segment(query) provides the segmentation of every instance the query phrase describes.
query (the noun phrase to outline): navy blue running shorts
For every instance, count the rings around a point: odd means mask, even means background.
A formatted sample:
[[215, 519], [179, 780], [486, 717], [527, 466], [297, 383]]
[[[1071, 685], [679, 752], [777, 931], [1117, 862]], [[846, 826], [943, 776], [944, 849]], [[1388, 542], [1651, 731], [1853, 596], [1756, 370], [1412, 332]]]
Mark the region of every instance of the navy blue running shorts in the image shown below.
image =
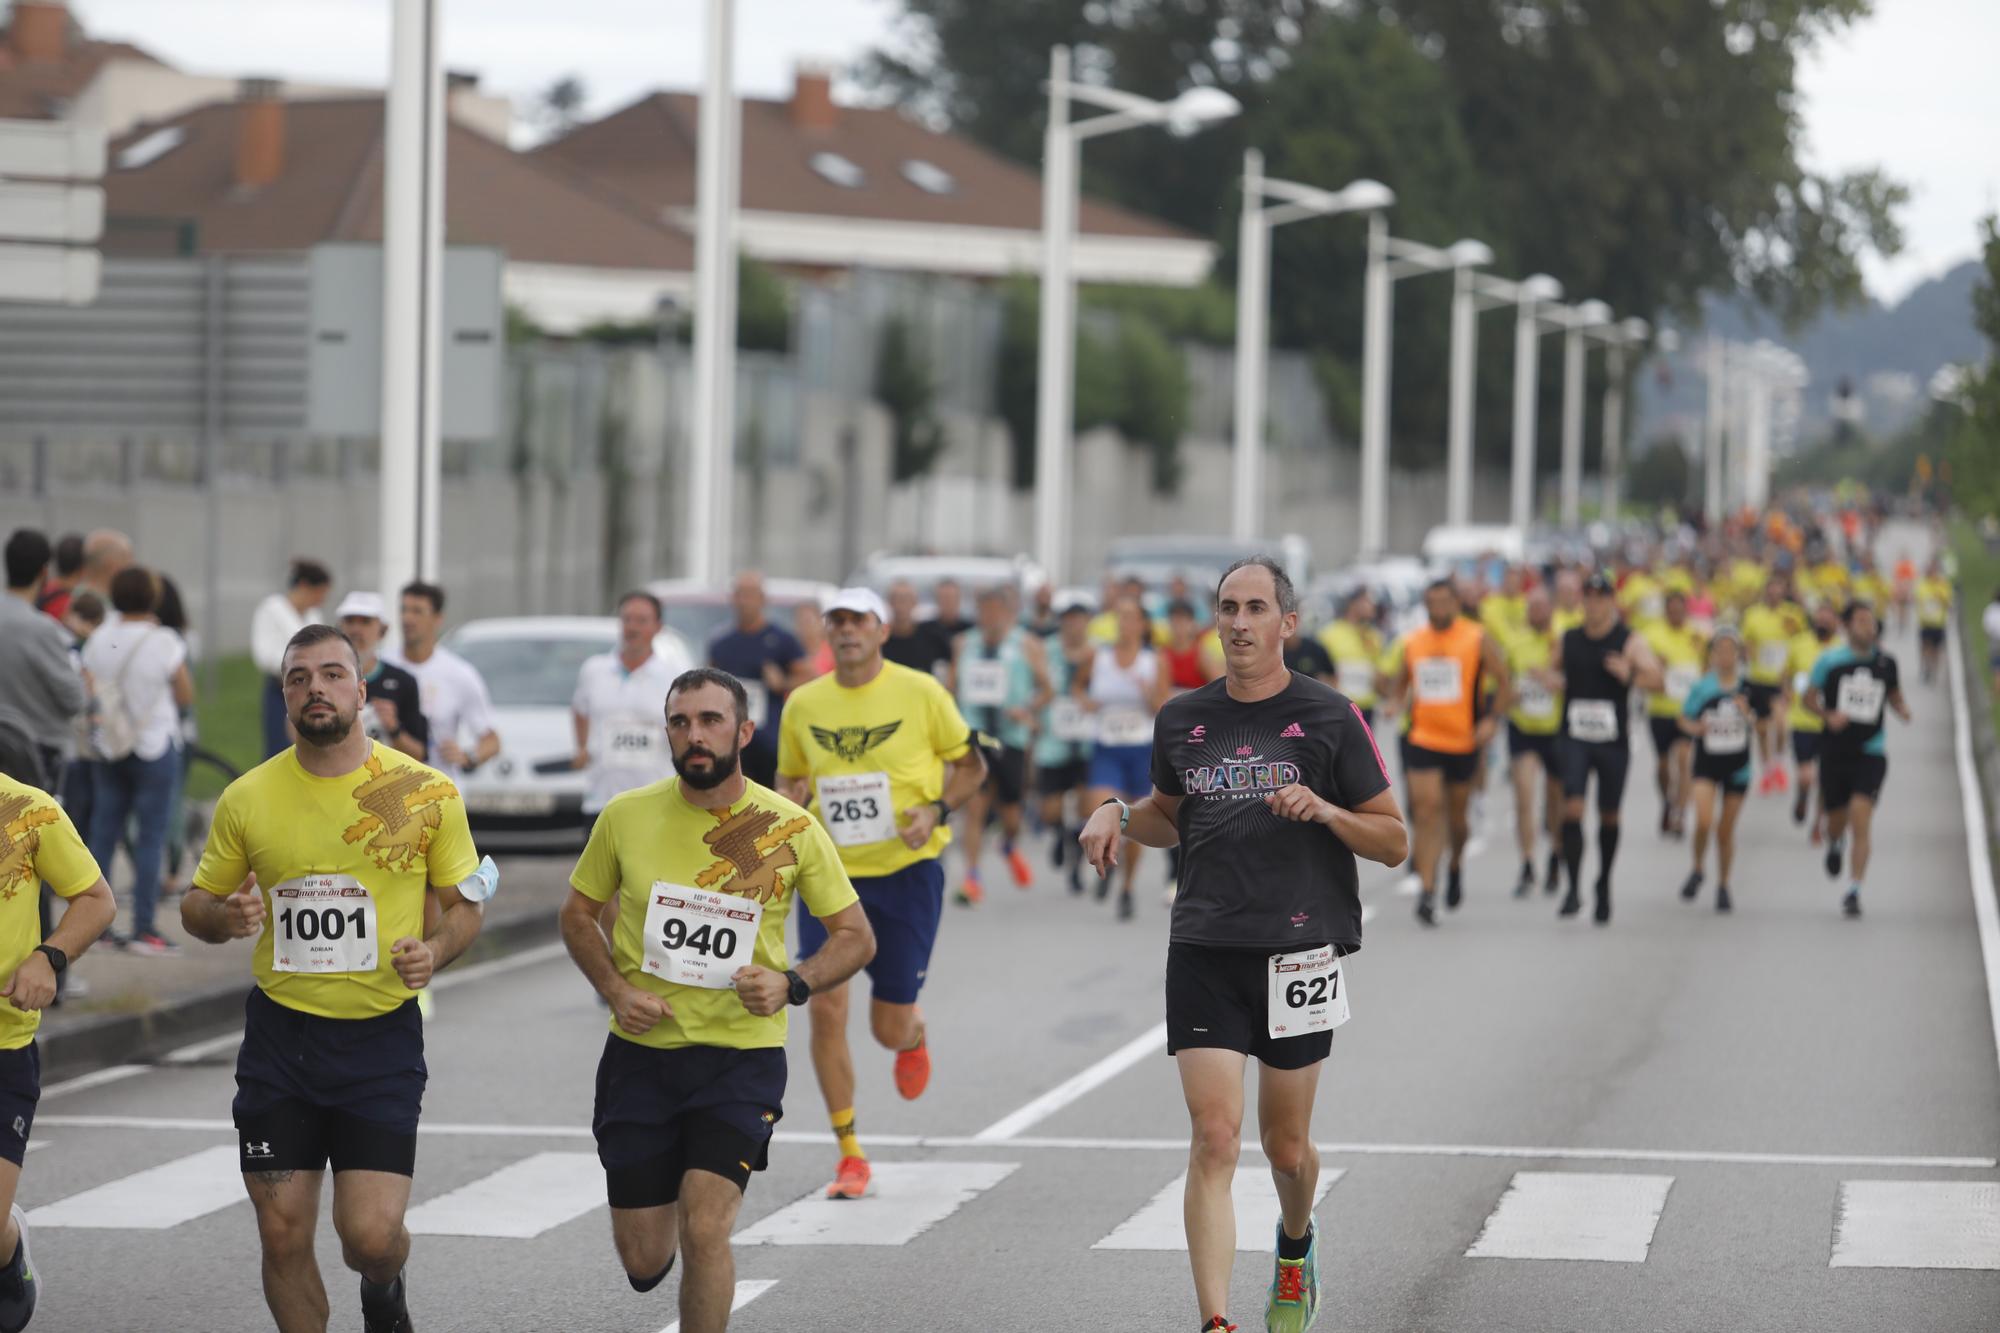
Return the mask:
[[[919, 861], [886, 876], [852, 878], [852, 883], [875, 935], [877, 951], [865, 970], [870, 980], [873, 999], [894, 1005], [915, 1004], [921, 991], [942, 918], [944, 876], [941, 862], [934, 858]], [[824, 926], [808, 912], [799, 912], [798, 955], [802, 959], [816, 953], [828, 938]]]
[[417, 1129], [427, 1077], [422, 1019], [415, 999], [385, 1014], [363, 1019], [336, 1019], [293, 1010], [253, 988], [246, 1003], [245, 1032], [237, 1063], [237, 1092], [232, 1109], [241, 1142], [243, 1172], [356, 1169], [413, 1175]]
[[782, 1110], [788, 1068], [784, 1048], [742, 1049], [700, 1045], [664, 1048], [646, 1046], [609, 1032], [597, 1072], [592, 1129], [606, 1176], [609, 1207], [629, 1209], [658, 1207], [677, 1201], [685, 1172], [697, 1169], [720, 1175], [745, 1189], [752, 1172], [766, 1169], [769, 1142]]
[[23, 1163], [41, 1090], [41, 1075], [38, 1044], [31, 1041], [23, 1047], [0, 1051], [0, 1157], [18, 1166]]

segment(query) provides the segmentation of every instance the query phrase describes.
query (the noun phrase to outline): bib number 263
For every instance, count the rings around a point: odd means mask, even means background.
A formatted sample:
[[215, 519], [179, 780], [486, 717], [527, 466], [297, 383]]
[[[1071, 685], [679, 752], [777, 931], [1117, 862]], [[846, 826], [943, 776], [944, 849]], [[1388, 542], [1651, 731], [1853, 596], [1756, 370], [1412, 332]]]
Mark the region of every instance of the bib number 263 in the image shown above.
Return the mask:
[[1270, 1037], [1279, 1038], [1332, 1030], [1347, 1022], [1350, 1012], [1342, 961], [1330, 944], [1319, 948], [1269, 957], [1268, 1030]]

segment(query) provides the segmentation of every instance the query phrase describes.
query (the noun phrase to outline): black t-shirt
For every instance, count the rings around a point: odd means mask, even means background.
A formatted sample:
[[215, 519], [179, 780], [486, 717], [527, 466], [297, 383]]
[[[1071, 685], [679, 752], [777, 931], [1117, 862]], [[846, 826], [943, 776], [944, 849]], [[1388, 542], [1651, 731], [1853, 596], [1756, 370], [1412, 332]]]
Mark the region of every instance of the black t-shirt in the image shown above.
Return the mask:
[[1284, 653], [1286, 665], [1293, 671], [1317, 678], [1336, 675], [1336, 668], [1329, 653], [1316, 637], [1299, 633], [1286, 643]]
[[1841, 758], [1886, 753], [1882, 736], [1889, 698], [1900, 691], [1899, 665], [1893, 655], [1878, 648], [1865, 658], [1850, 648], [1835, 650], [1820, 682], [1821, 696], [1828, 711], [1841, 711], [1848, 720], [1840, 730], [1826, 728], [1822, 745], [1827, 752]]
[[[1570, 629], [1562, 640], [1562, 667], [1565, 702], [1560, 734], [1566, 738], [1625, 746], [1628, 740], [1629, 706], [1629, 684], [1618, 681], [1603, 664], [1607, 655], [1625, 650], [1632, 631], [1621, 620], [1602, 638], [1591, 638], [1581, 626]], [[1603, 721], [1603, 706], [1608, 704], [1614, 714], [1615, 735], [1591, 728], [1612, 725]], [[1578, 709], [1578, 701], [1584, 701], [1586, 707]]]
[[[427, 754], [430, 740], [428, 723], [421, 709], [419, 684], [411, 672], [379, 659], [375, 671], [366, 678], [367, 692], [370, 700], [386, 700], [395, 706], [399, 731], [410, 735], [421, 743]], [[367, 734], [393, 746], [393, 737], [385, 734], [374, 708], [364, 706], [362, 721]]]
[[1182, 861], [1180, 887], [1172, 912], [1172, 940], [1216, 946], [1294, 951], [1332, 942], [1350, 953], [1361, 946], [1361, 922], [1357, 868], [1353, 852], [1324, 826], [1284, 819], [1267, 808], [1263, 796], [1297, 782], [1344, 809], [1358, 807], [1389, 787], [1388, 775], [1370, 733], [1347, 697], [1319, 681], [1295, 673], [1287, 690], [1259, 702], [1230, 699], [1223, 678], [1169, 700], [1156, 719], [1152, 764], [1152, 783], [1166, 795], [1181, 797], [1178, 824]]
[[935, 621], [917, 624], [908, 634], [899, 634], [892, 630], [884, 642], [883, 653], [887, 660], [930, 675], [939, 661], [949, 661], [952, 656], [951, 640], [943, 636]]

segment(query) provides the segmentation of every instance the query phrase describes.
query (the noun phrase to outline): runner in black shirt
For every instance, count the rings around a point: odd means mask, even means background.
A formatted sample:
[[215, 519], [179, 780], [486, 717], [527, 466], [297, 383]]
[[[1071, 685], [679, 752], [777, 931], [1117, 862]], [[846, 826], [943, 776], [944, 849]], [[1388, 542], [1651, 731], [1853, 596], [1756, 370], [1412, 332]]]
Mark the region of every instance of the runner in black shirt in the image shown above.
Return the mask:
[[953, 655], [952, 642], [941, 633], [934, 622], [916, 622], [914, 615], [918, 602], [916, 590], [906, 582], [897, 582], [888, 589], [886, 598], [890, 613], [888, 632], [883, 644], [883, 655], [886, 660], [928, 674], [934, 674], [942, 663], [948, 663]]
[[1580, 911], [1580, 877], [1584, 851], [1583, 820], [1586, 795], [1592, 773], [1596, 774], [1600, 872], [1595, 884], [1595, 922], [1605, 924], [1610, 920], [1610, 878], [1620, 835], [1620, 808], [1629, 768], [1629, 690], [1656, 690], [1664, 687], [1663, 669], [1644, 639], [1622, 622], [1610, 577], [1597, 572], [1585, 583], [1584, 624], [1568, 631], [1562, 640], [1560, 667], [1565, 706], [1557, 742], [1557, 756], [1565, 800], [1561, 840], [1569, 887], [1559, 914], [1568, 917]]
[[1249, 1055], [1259, 1059], [1259, 1129], [1283, 1209], [1267, 1328], [1303, 1331], [1317, 1313], [1319, 1294], [1312, 1205], [1320, 1163], [1309, 1132], [1320, 1066], [1347, 1005], [1338, 958], [1359, 948], [1361, 933], [1355, 856], [1394, 866], [1407, 854], [1407, 835], [1375, 743], [1357, 708], [1343, 694], [1285, 668], [1282, 649], [1297, 627], [1297, 594], [1276, 563], [1263, 558], [1234, 565], [1219, 584], [1214, 608], [1226, 666], [1223, 678], [1169, 701], [1155, 721], [1151, 795], [1132, 806], [1110, 801], [1093, 813], [1080, 838], [1086, 858], [1103, 875], [1115, 867], [1121, 835], [1146, 845], [1183, 847], [1182, 881], [1173, 914], [1167, 969], [1168, 1050], [1176, 1056], [1193, 1127], [1186, 1202], [1190, 1259], [1204, 1328], [1230, 1328], [1224, 1312], [1236, 1246], [1231, 1184], [1242, 1134], [1244, 1072]]
[[1911, 716], [1900, 689], [1898, 661], [1879, 647], [1879, 620], [1870, 604], [1850, 602], [1843, 615], [1848, 642], [1819, 656], [1810, 673], [1806, 705], [1826, 721], [1820, 764], [1822, 798], [1828, 822], [1826, 873], [1837, 880], [1842, 870], [1843, 840], [1851, 826], [1853, 833], [1851, 877], [1842, 905], [1847, 917], [1861, 915], [1860, 897], [1871, 852], [1872, 818], [1887, 778], [1886, 739], [1883, 732], [1885, 706], [1908, 724]]

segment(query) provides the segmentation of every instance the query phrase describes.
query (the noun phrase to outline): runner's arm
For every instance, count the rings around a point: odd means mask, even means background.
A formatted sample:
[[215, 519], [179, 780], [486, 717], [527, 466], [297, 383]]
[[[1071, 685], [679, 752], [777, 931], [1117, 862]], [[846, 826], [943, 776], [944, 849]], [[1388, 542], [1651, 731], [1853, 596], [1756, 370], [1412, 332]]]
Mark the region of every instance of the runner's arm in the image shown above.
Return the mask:
[[589, 718], [580, 711], [572, 709], [572, 718], [575, 746], [572, 762], [573, 768], [581, 770], [588, 766], [588, 752]]
[[806, 776], [791, 776], [780, 774], [777, 778], [777, 791], [786, 799], [802, 807], [807, 806], [812, 798], [810, 778]]
[[1646, 640], [1635, 635], [1629, 640], [1632, 665], [1631, 686], [1643, 690], [1656, 692], [1664, 689], [1664, 674], [1660, 660]]
[[1898, 688], [1888, 693], [1888, 700], [1892, 708], [1898, 716], [1906, 725], [1912, 721], [1912, 715], [1905, 701], [1902, 691]]
[[874, 957], [876, 950], [875, 936], [860, 903], [855, 902], [828, 916], [819, 918], [827, 933], [827, 939], [816, 952], [796, 964], [794, 970], [816, 992], [835, 988], [851, 978]]
[[954, 812], [964, 807], [979, 791], [986, 781], [987, 767], [979, 746], [975, 743], [970, 745], [964, 754], [947, 764], [941, 800]]
[[432, 954], [432, 971], [442, 970], [466, 950], [478, 936], [483, 920], [483, 910], [479, 903], [462, 895], [456, 885], [432, 885], [430, 891], [435, 894], [441, 911], [437, 923], [423, 941]]
[[1392, 788], [1386, 788], [1352, 811], [1327, 800], [1322, 822], [1357, 856], [1389, 866], [1400, 865], [1408, 854], [1407, 830]]
[[599, 916], [605, 904], [578, 891], [572, 886], [568, 890], [559, 913], [559, 931], [569, 955], [596, 991], [609, 1002], [617, 992], [628, 985], [616, 969], [604, 931], [599, 926]]
[[[1170, 796], [1156, 789], [1152, 794], [1130, 805], [1130, 820], [1122, 834], [1123, 838], [1145, 846], [1170, 847], [1178, 845], [1177, 811], [1182, 798]], [[1094, 827], [1104, 820], [1111, 834], [1117, 834], [1118, 809], [1116, 803], [1106, 803], [1091, 815], [1085, 826], [1084, 835], [1087, 839]], [[1112, 844], [1109, 865], [1116, 866], [1115, 836], [1110, 839]]]
[[481, 766], [493, 759], [500, 753], [501, 741], [496, 730], [487, 730], [478, 740], [472, 759], [471, 768]]
[[1518, 693], [1506, 664], [1505, 656], [1496, 637], [1489, 633], [1482, 636], [1482, 656], [1484, 669], [1495, 682], [1495, 694], [1489, 716], [1497, 721], [1504, 718], [1518, 700]]
[[1026, 707], [1032, 713], [1038, 715], [1054, 698], [1052, 679], [1049, 673], [1045, 644], [1040, 639], [1031, 637], [1023, 641], [1035, 685], [1035, 694]]

